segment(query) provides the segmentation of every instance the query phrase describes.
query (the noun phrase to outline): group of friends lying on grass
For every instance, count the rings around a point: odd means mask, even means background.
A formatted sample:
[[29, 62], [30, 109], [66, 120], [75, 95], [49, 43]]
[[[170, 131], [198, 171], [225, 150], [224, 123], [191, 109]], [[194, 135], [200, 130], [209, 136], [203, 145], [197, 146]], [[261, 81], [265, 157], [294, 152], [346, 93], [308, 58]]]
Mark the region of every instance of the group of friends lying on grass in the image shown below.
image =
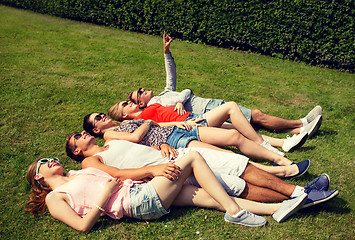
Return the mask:
[[[225, 212], [224, 219], [229, 222], [253, 227], [265, 225], [266, 219], [258, 215], [271, 215], [278, 222], [282, 222], [300, 209], [312, 206], [330, 200], [339, 194], [337, 190], [329, 191], [330, 179], [327, 174], [322, 174], [304, 187], [291, 184], [284, 181], [301, 175], [308, 170], [310, 163], [309, 159], [296, 163], [286, 158], [284, 153], [275, 147], [281, 148], [284, 152], [291, 152], [300, 147], [317, 132], [322, 122], [321, 107], [317, 106], [302, 119], [290, 120], [268, 115], [256, 109], [249, 109], [236, 104], [217, 99], [208, 99], [195, 96], [189, 88], [180, 92], [176, 92], [176, 67], [169, 49], [172, 39], [164, 33], [163, 39], [166, 70], [167, 74], [165, 90], [157, 96], [142, 87], [128, 94], [129, 101], [120, 101], [110, 108], [107, 115], [103, 113], [91, 113], [84, 117], [83, 125], [84, 131], [70, 133], [66, 140], [66, 152], [69, 157], [81, 163], [82, 170], [70, 171], [64, 175], [62, 166], [57, 158], [41, 158], [32, 163], [28, 169], [27, 178], [33, 188], [26, 210], [33, 213], [44, 212], [47, 208], [53, 217], [80, 231], [89, 232], [100, 216], [105, 215], [117, 219], [124, 217], [148, 220], [156, 219], [168, 213], [171, 206], [193, 206], [216, 209]], [[256, 124], [275, 131], [289, 132], [295, 135], [284, 139], [275, 138], [257, 134], [251, 124]], [[269, 160], [273, 166], [268, 166], [249, 161], [248, 157]], [[221, 146], [236, 146], [245, 156], [220, 148]], [[95, 137], [102, 137], [105, 142], [104, 146], [98, 146]]]

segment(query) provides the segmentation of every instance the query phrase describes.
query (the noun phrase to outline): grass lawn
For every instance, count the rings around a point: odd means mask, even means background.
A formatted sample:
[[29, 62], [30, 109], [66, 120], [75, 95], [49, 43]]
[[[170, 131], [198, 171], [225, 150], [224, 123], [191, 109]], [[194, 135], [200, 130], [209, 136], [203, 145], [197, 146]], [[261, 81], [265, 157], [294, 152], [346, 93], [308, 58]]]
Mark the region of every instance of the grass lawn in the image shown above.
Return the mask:
[[[224, 223], [223, 213], [213, 210], [194, 208], [172, 209], [172, 213], [157, 221], [145, 222], [127, 219], [117, 221], [106, 218], [101, 218], [89, 234], [80, 233], [51, 217], [48, 213], [34, 218], [23, 210], [29, 197], [30, 188], [25, 179], [28, 165], [39, 157], [55, 156], [60, 158], [66, 170], [81, 168], [78, 164], [66, 156], [64, 149], [65, 138], [70, 132], [81, 130], [83, 116], [92, 112], [104, 112], [119, 99], [124, 101], [129, 91], [144, 87], [159, 93], [165, 87], [165, 74], [162, 43], [162, 38], [135, 33], [43, 15], [0, 5], [0, 123], [1, 139], [0, 168], [1, 172], [0, 187], [1, 210], [0, 225], [0, 239], [191, 239], [354, 239], [355, 220], [354, 215], [354, 137], [355, 116], [354, 92], [355, 76], [351, 74], [248, 53], [188, 43], [176, 40], [172, 44], [171, 49], [177, 65], [178, 91], [190, 88], [199, 96], [235, 101], [250, 108], [257, 108], [267, 113], [291, 119], [301, 118], [317, 104], [323, 107], [323, 123], [317, 135], [308, 141], [300, 150], [287, 154], [291, 160], [298, 161], [308, 158], [313, 162], [307, 174], [290, 182], [302, 186], [324, 171], [332, 177], [331, 188], [339, 190], [339, 196], [332, 201], [301, 211], [282, 224], [277, 223], [270, 216], [266, 217], [269, 223], [266, 227], [256, 229]], [[274, 136], [286, 137], [286, 134], [268, 133]], [[267, 133], [264, 129], [259, 133]]]

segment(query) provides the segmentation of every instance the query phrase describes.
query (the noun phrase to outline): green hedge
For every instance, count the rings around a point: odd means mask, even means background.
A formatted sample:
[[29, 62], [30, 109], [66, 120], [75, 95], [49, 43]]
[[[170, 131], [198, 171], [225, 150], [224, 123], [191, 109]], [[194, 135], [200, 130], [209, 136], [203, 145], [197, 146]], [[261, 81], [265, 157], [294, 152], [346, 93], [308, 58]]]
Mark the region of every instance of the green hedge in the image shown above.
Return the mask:
[[281, 58], [294, 60], [328, 67], [354, 71], [354, 17], [355, 13], [354, 0], [335, 0], [331, 1], [311, 0], [287, 0], [283, 1], [265, 0], [234, 1], [230, 0], [177, 0], [173, 1], [161, 0], [26, 0], [0, 0], [4, 4], [71, 19], [117, 27], [122, 29], [156, 35], [160, 35], [165, 30], [173, 37], [188, 41], [204, 43], [212, 45], [256, 52]]

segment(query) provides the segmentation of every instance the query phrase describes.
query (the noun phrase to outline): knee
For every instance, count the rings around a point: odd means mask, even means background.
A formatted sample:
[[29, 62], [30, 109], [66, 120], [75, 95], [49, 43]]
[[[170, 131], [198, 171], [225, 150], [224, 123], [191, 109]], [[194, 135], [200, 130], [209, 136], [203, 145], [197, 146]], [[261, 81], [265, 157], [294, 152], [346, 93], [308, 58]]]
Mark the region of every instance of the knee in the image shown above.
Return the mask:
[[205, 160], [201, 155], [199, 152], [195, 151], [190, 151], [192, 152], [188, 153], [192, 162], [199, 162], [197, 163], [205, 162]]
[[230, 109], [232, 110], [241, 112], [241, 111], [238, 104], [236, 102], [230, 101], [232, 102], [228, 102], [224, 104], [227, 105], [229, 108]]
[[232, 133], [230, 137], [231, 140], [235, 143], [239, 143], [245, 139], [241, 134], [241, 133], [236, 130], [231, 130], [231, 134]]
[[267, 114], [265, 114], [261, 111], [258, 109], [252, 109], [251, 112], [251, 116], [252, 114], [251, 119], [252, 121], [257, 122], [263, 121], [265, 119], [265, 115]]

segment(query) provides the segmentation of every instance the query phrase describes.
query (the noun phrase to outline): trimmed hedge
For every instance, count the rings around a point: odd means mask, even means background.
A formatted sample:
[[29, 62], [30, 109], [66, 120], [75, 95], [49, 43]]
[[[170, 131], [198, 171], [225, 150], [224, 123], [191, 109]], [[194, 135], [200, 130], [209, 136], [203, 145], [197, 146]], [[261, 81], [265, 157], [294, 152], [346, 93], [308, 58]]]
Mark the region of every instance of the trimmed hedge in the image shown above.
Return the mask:
[[257, 0], [242, 1], [238, 0], [177, 0], [173, 1], [161, 0], [25, 0], [0, 0], [3, 4], [32, 10], [38, 12], [81, 21], [90, 22], [153, 35], [160, 35], [165, 30], [173, 37], [188, 41], [210, 44], [216, 46], [251, 51], [286, 59], [301, 61], [315, 65], [354, 71], [354, 18], [355, 8], [353, 0], [316, 0], [312, 1], [302, 0], [269, 1]]

